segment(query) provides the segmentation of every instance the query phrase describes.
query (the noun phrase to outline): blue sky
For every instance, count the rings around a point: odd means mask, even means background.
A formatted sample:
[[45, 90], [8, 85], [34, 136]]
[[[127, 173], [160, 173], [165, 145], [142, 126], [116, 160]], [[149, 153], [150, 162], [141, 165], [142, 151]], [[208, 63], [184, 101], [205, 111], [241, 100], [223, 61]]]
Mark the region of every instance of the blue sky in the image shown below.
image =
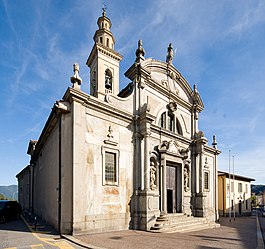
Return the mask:
[[[147, 57], [165, 61], [168, 43], [172, 43], [176, 53], [173, 63], [191, 85], [196, 84], [206, 108], [200, 115], [199, 129], [203, 130], [211, 145], [213, 133], [217, 135], [218, 147], [223, 153], [219, 156], [219, 169], [228, 171], [228, 151], [231, 150], [231, 157], [235, 155], [235, 173], [257, 179], [255, 184], [265, 184], [265, 134], [264, 130], [265, 116], [264, 92], [265, 82], [265, 1], [251, 0], [230, 1], [194, 0], [134, 0], [118, 0], [114, 1], [105, 1], [107, 8], [107, 15], [112, 21], [112, 31], [116, 39], [115, 49], [124, 56], [121, 66], [120, 89], [130, 82], [122, 75], [134, 61], [138, 40], [142, 38]], [[0, 102], [1, 109], [0, 136], [0, 185], [16, 184], [15, 175], [29, 163], [29, 157], [26, 153], [29, 140], [38, 138], [55, 101], [61, 99], [67, 87], [71, 85], [69, 78], [73, 75], [72, 66], [76, 61], [80, 66], [80, 74], [83, 80], [82, 89], [89, 94], [89, 70], [85, 64], [93, 43], [93, 36], [97, 26], [97, 19], [101, 14], [102, 1], [82, 0], [26, 0], [0, 0], [0, 77], [1, 81]]]

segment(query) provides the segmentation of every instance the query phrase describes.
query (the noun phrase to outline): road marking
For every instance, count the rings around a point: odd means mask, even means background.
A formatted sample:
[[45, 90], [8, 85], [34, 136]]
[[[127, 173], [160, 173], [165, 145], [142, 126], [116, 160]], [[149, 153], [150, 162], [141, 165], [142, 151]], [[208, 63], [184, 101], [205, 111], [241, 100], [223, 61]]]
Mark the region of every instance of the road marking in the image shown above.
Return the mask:
[[73, 247], [65, 241], [57, 241], [59, 242], [55, 242], [54, 244], [61, 249], [74, 249], [74, 247]]
[[31, 245], [31, 248], [34, 249], [44, 249], [44, 248], [43, 244], [37, 244], [35, 245]]
[[[29, 246], [33, 249], [44, 249], [46, 248], [42, 245], [44, 244], [37, 244], [33, 245], [27, 245]], [[21, 247], [10, 247], [8, 248], [3, 248], [6, 249], [18, 249]], [[24, 246], [23, 247], [24, 249]]]
[[38, 232], [35, 232], [27, 222], [23, 216], [21, 216], [22, 219], [29, 229], [34, 237], [38, 239], [38, 240], [50, 245], [54, 246], [55, 244], [51, 242], [50, 243], [47, 239], [39, 237], [40, 236], [36, 233]]
[[[26, 225], [27, 225], [34, 237], [38, 239], [38, 240], [50, 245], [58, 247], [61, 249], [76, 249], [73, 247], [65, 241], [58, 241], [54, 242], [53, 239], [49, 238], [41, 238], [36, 231], [35, 232], [27, 222], [23, 216], [21, 216], [21, 217]], [[42, 244], [37, 244], [42, 246], [43, 247], [33, 247], [31, 248], [38, 249], [44, 248], [43, 245]], [[7, 248], [10, 249], [17, 249], [16, 247], [14, 248]]]

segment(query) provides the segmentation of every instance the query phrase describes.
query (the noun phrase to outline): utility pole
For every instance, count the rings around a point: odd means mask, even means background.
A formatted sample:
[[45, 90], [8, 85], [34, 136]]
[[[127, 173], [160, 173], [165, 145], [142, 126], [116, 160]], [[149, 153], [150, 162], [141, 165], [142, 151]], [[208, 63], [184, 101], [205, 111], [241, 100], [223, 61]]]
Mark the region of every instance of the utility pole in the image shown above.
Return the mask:
[[233, 157], [233, 189], [234, 187], [233, 194], [233, 210], [234, 222], [235, 220], [235, 181], [234, 166], [234, 155]]
[[231, 182], [230, 167], [230, 152], [231, 152], [229, 149], [229, 220], [231, 223]]

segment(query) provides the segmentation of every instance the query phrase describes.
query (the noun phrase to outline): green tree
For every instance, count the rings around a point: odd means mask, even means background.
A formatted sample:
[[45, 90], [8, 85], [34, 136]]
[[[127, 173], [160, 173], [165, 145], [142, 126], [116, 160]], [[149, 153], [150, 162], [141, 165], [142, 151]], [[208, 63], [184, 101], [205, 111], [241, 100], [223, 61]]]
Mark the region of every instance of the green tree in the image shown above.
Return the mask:
[[257, 199], [255, 195], [252, 195], [250, 199], [251, 201], [251, 205], [252, 207], [256, 207], [257, 203]]
[[7, 200], [7, 199], [4, 195], [0, 193], [0, 200]]

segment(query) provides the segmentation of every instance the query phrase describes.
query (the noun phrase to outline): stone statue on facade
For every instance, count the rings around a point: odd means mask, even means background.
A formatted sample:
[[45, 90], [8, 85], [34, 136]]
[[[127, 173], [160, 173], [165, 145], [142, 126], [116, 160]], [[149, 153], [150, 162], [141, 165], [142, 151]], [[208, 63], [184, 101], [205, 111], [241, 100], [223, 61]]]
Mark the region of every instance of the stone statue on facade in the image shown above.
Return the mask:
[[174, 55], [173, 48], [172, 47], [172, 43], [170, 43], [168, 47], [167, 55], [166, 58], [166, 62], [170, 64], [172, 64], [173, 59]]
[[142, 40], [139, 40], [138, 43], [138, 47], [136, 51], [136, 62], [140, 62], [144, 60], [145, 51], [142, 45]]
[[190, 182], [189, 184], [190, 180], [190, 173], [189, 164], [189, 160], [186, 160], [186, 163], [185, 163], [183, 175], [184, 175], [184, 191], [186, 192], [188, 191], [190, 186], [189, 187]]
[[152, 190], [156, 190], [157, 188], [156, 183], [155, 185], [156, 179], [156, 170], [155, 163], [151, 161], [150, 164], [150, 189]]
[[78, 90], [80, 90], [80, 86], [82, 82], [82, 80], [80, 76], [79, 75], [79, 67], [78, 63], [74, 63], [73, 66], [74, 75], [70, 78], [71, 81], [73, 85], [72, 87]]

